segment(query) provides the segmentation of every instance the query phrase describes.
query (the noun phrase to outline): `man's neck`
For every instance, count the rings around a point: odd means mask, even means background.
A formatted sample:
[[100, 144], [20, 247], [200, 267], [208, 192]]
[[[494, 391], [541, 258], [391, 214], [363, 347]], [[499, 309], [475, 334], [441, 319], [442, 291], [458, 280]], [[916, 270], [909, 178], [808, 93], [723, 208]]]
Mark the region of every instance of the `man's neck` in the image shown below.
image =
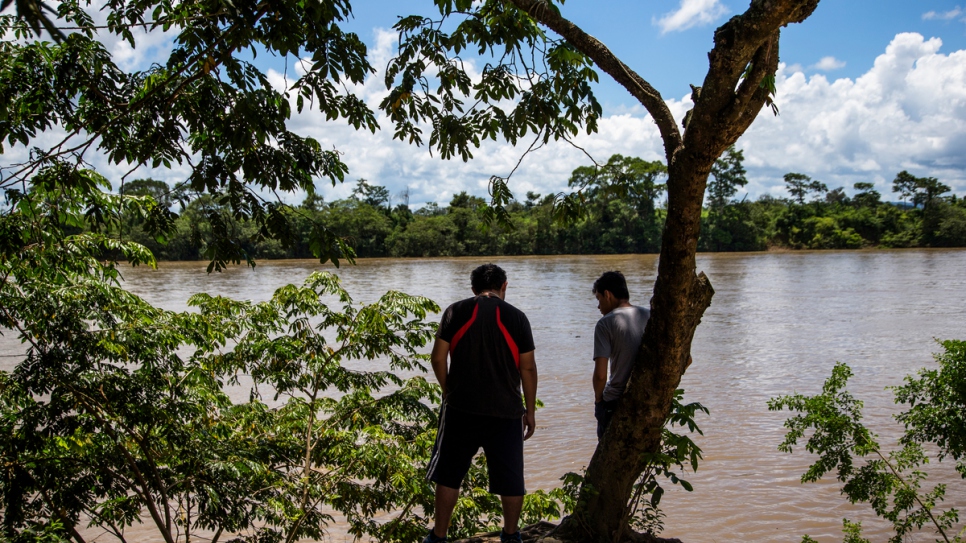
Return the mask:
[[499, 291], [491, 290], [484, 290], [477, 294], [477, 297], [498, 298], [502, 299]]

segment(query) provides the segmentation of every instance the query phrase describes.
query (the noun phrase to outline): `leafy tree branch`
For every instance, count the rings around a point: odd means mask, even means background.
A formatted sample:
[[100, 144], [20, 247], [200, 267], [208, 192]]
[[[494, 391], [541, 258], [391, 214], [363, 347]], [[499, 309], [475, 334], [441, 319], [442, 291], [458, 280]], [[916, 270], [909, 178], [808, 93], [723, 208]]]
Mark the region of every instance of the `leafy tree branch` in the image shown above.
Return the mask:
[[[891, 541], [898, 543], [925, 525], [931, 525], [942, 542], [962, 542], [963, 529], [955, 531], [959, 517], [956, 509], [940, 510], [937, 505], [944, 499], [947, 485], [941, 483], [928, 490], [921, 488], [927, 474], [920, 467], [929, 461], [923, 447], [927, 443], [936, 443], [940, 449], [940, 461], [948, 454], [959, 460], [964, 452], [954, 444], [962, 440], [962, 425], [956, 424], [966, 406], [961, 390], [966, 376], [966, 349], [963, 341], [942, 341], [944, 352], [936, 356], [939, 366], [938, 370], [922, 370], [917, 379], [909, 375], [904, 386], [895, 387], [897, 403], [905, 403], [911, 407], [895, 416], [906, 425], [906, 433], [896, 450], [885, 454], [872, 433], [861, 422], [862, 403], [844, 389], [853, 372], [844, 363], [836, 364], [820, 395], [813, 396], [797, 394], [769, 400], [769, 410], [786, 409], [800, 413], [786, 421], [785, 425], [789, 430], [779, 449], [787, 453], [808, 434], [804, 449], [819, 456], [802, 477], [802, 482], [814, 482], [833, 470], [842, 487], [842, 493], [852, 502], [868, 502], [876, 514], [891, 521], [895, 534]], [[846, 523], [846, 541], [859, 539], [860, 527]], [[858, 467], [858, 459], [872, 456]], [[953, 417], [949, 425], [944, 417], [949, 415]], [[943, 397], [931, 395], [940, 391]]]

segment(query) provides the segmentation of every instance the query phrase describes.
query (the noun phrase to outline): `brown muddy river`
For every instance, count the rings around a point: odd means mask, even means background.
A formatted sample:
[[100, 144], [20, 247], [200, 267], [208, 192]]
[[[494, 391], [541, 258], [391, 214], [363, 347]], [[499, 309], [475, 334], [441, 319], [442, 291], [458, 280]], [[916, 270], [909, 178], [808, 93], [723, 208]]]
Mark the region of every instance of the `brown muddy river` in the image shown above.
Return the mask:
[[[823, 542], [841, 541], [842, 517], [863, 521], [866, 537], [885, 542], [888, 525], [867, 512], [867, 506], [850, 506], [832, 481], [802, 486], [798, 479], [810, 461], [804, 451], [791, 455], [777, 452], [787, 413], [768, 413], [765, 401], [774, 396], [796, 392], [816, 394], [836, 361], [847, 362], [854, 370], [849, 391], [866, 402], [867, 424], [888, 444], [900, 431], [892, 420], [892, 394], [885, 387], [902, 383], [902, 377], [924, 366], [934, 366], [931, 354], [940, 350], [934, 339], [966, 339], [966, 250], [909, 250], [901, 251], [801, 252], [698, 255], [698, 269], [706, 272], [717, 292], [695, 337], [692, 365], [682, 381], [687, 401], [701, 401], [712, 413], [697, 420], [706, 434], [697, 439], [706, 456], [697, 473], [690, 476], [695, 492], [673, 489], [664, 497], [665, 534], [692, 543], [732, 540], [798, 542], [805, 533]], [[633, 304], [647, 304], [656, 272], [656, 255], [361, 260], [338, 271], [351, 295], [359, 302], [371, 301], [390, 288], [433, 298], [442, 306], [469, 295], [469, 271], [489, 259], [505, 267], [509, 277], [508, 301], [527, 313], [533, 328], [540, 379], [538, 395], [547, 405], [537, 413], [538, 432], [526, 443], [527, 483], [530, 489], [556, 487], [560, 475], [586, 466], [596, 444], [591, 385], [593, 327], [599, 315], [590, 287], [600, 272], [617, 268], [627, 275]], [[159, 270], [125, 270], [126, 286], [151, 302], [172, 310], [184, 309], [187, 296], [200, 291], [262, 301], [283, 283], [299, 283], [320, 265], [312, 261], [262, 262], [253, 270], [241, 267], [207, 276], [202, 263], [162, 263]], [[951, 467], [931, 465], [926, 470], [943, 473], [950, 484], [947, 504], [966, 510], [966, 481], [951, 476]], [[7, 334], [0, 346], [8, 355], [20, 348]], [[338, 526], [332, 526], [332, 540], [345, 540]], [[932, 533], [916, 534], [916, 541], [934, 541]], [[0, 367], [9, 368], [14, 358], [0, 357]]]

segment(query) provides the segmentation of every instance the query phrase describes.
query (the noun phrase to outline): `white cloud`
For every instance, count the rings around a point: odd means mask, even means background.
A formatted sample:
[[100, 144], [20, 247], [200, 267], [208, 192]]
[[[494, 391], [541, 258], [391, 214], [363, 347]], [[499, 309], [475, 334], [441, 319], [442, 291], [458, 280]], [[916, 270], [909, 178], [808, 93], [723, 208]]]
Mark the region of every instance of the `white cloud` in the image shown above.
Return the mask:
[[714, 22], [720, 17], [727, 13], [728, 9], [717, 0], [681, 0], [680, 7], [675, 11], [668, 13], [653, 22], [660, 27], [662, 34], [677, 31], [682, 31], [696, 26], [709, 24]]
[[849, 190], [856, 181], [873, 181], [884, 195], [891, 195], [891, 181], [899, 171], [906, 169], [915, 175], [937, 177], [961, 194], [966, 193], [966, 158], [961, 151], [966, 148], [966, 51], [940, 54], [941, 40], [935, 38], [927, 40], [917, 33], [898, 34], [868, 72], [854, 80], [845, 78], [830, 82], [823, 74], [806, 78], [801, 72], [791, 73], [783, 66], [777, 77], [777, 102], [782, 111], [778, 118], [765, 111], [738, 144], [744, 149], [752, 182], [748, 189], [752, 195], [782, 191], [781, 175], [792, 171], [804, 173], [826, 182], [830, 187], [844, 186]]
[[[891, 180], [904, 168], [916, 175], [937, 177], [963, 195], [966, 190], [966, 84], [966, 51], [940, 53], [942, 41], [910, 33], [897, 35], [866, 73], [858, 78], [830, 80], [820, 73], [807, 78], [800, 66], [782, 66], [777, 79], [780, 116], [776, 117], [766, 108], [738, 145], [744, 149], [751, 181], [748, 190], [752, 198], [764, 193], [784, 194], [783, 173], [802, 172], [825, 182], [831, 187], [844, 186], [850, 191], [856, 181], [872, 181], [888, 199], [891, 194]], [[393, 194], [410, 185], [413, 203], [429, 201], [445, 202], [461, 190], [484, 196], [490, 175], [505, 175], [512, 170], [529, 141], [515, 147], [502, 143], [488, 142], [473, 152], [476, 158], [467, 163], [458, 160], [440, 161], [426, 150], [391, 141], [391, 126], [381, 119], [383, 130], [374, 136], [340, 128], [338, 134], [318, 128], [320, 137], [346, 151], [345, 159], [352, 169], [351, 180], [361, 176], [389, 187]], [[638, 156], [651, 160], [663, 160], [663, 145], [656, 127], [643, 108], [633, 108], [602, 118], [598, 134], [578, 136], [574, 142], [600, 162], [615, 153]], [[566, 181], [574, 168], [591, 163], [581, 150], [566, 143], [552, 143], [526, 157], [511, 181], [511, 187], [518, 196], [529, 190], [544, 194], [567, 190]], [[676, 119], [680, 120], [691, 106], [688, 95], [667, 101]], [[325, 189], [334, 197], [346, 196], [351, 188]]]
[[[160, 29], [149, 30], [144, 27], [135, 26], [130, 28], [136, 47], [132, 46], [120, 36], [112, 33], [107, 28], [100, 28], [97, 32], [97, 38], [111, 54], [120, 68], [124, 70], [144, 70], [153, 63], [164, 63], [168, 58], [172, 49], [172, 41], [177, 34], [174, 28], [164, 31]], [[108, 0], [93, 0], [86, 11], [97, 26], [103, 27], [107, 25], [107, 16], [111, 10], [104, 9]], [[152, 21], [150, 14], [145, 14], [145, 21]]]
[[822, 58], [819, 62], [811, 66], [812, 69], [820, 71], [828, 71], [837, 70], [845, 67], [846, 63], [843, 61], [837, 59], [833, 56], [827, 56]]
[[106, 30], [101, 30], [98, 37], [107, 48], [120, 68], [126, 70], [143, 70], [153, 63], [164, 63], [170, 55], [172, 48], [172, 38], [175, 32], [147, 31], [142, 28], [130, 29], [135, 39], [136, 49], [116, 35], [109, 34]]
[[930, 11], [922, 15], [922, 20], [951, 20], [955, 19], [964, 13], [962, 9], [958, 6], [953, 9], [945, 12]]
[[[937, 177], [960, 194], [966, 194], [966, 107], [966, 51], [940, 53], [942, 41], [911, 33], [897, 35], [866, 73], [857, 78], [830, 80], [820, 73], [807, 78], [800, 66], [782, 66], [777, 79], [780, 116], [774, 117], [767, 108], [738, 144], [745, 152], [751, 183], [748, 188], [752, 198], [764, 193], [784, 194], [783, 173], [801, 172], [826, 182], [830, 187], [845, 186], [850, 192], [855, 181], [873, 181], [886, 198], [891, 198], [891, 180], [904, 168], [915, 175]], [[350, 179], [362, 177], [387, 186], [395, 194], [407, 186], [411, 187], [413, 204], [431, 200], [444, 203], [461, 190], [484, 196], [490, 175], [505, 175], [513, 169], [529, 141], [515, 147], [502, 143], [488, 142], [473, 152], [476, 158], [465, 164], [461, 160], [440, 161], [426, 150], [391, 141], [391, 126], [381, 119], [383, 130], [375, 135], [345, 129], [317, 128], [320, 137], [346, 151], [345, 159], [352, 171]], [[663, 145], [656, 127], [643, 108], [633, 108], [602, 118], [598, 134], [577, 136], [574, 143], [601, 162], [616, 152], [652, 160], [663, 160]], [[566, 143], [552, 143], [526, 157], [511, 181], [511, 187], [518, 196], [530, 190], [543, 194], [567, 190], [566, 182], [574, 168], [591, 163], [581, 150]], [[691, 106], [688, 95], [667, 101], [676, 119], [680, 120]], [[352, 187], [326, 188], [331, 197], [347, 196]]]
[[[172, 41], [177, 33], [172, 29], [165, 31], [159, 29], [149, 30], [142, 26], [129, 27], [137, 47], [133, 47], [119, 35], [111, 33], [106, 27], [109, 10], [105, 8], [108, 0], [91, 0], [90, 4], [82, 3], [81, 7], [90, 17], [96, 27], [96, 39], [100, 41], [122, 70], [143, 70], [153, 63], [164, 63], [169, 56], [172, 48]], [[0, 34], [0, 39], [8, 41], [17, 41], [10, 30], [2, 30]], [[10, 6], [0, 14], [9, 15], [14, 13], [14, 7]], [[44, 30], [41, 34], [41, 39], [50, 39], [48, 33]], [[145, 14], [145, 21], [151, 21], [150, 14]], [[69, 30], [67, 35], [77, 31]]]

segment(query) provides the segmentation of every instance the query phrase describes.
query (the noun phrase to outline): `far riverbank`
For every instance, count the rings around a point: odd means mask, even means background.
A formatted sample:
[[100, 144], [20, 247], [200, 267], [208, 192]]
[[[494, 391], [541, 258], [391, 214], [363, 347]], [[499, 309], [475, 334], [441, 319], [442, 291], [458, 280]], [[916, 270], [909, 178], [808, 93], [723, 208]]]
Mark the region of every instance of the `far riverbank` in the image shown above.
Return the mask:
[[[487, 201], [461, 192], [445, 207], [431, 202], [414, 211], [404, 204], [392, 206], [389, 201], [353, 198], [326, 203], [315, 197], [283, 211], [293, 238], [288, 245], [263, 237], [254, 222], [236, 219], [205, 196], [192, 201], [178, 217], [165, 245], [156, 242], [137, 224], [126, 225], [122, 235], [148, 246], [161, 261], [204, 261], [212, 229], [207, 217], [220, 213], [233, 235], [240, 256], [263, 260], [314, 257], [308, 241], [313, 230], [320, 227], [345, 240], [358, 257], [410, 257], [635, 254], [659, 253], [665, 210], [648, 198], [607, 198], [588, 195], [583, 217], [569, 223], [558, 220], [554, 196], [527, 195], [527, 201], [508, 204], [505, 223], [484, 224], [479, 211]], [[770, 250], [950, 247], [966, 247], [966, 201], [955, 196], [935, 199], [928, 208], [881, 202], [877, 193], [865, 193], [848, 198], [842, 192], [830, 191], [824, 199], [807, 202], [765, 196], [753, 201], [736, 201], [704, 210], [698, 249], [703, 252], [763, 251]]]

